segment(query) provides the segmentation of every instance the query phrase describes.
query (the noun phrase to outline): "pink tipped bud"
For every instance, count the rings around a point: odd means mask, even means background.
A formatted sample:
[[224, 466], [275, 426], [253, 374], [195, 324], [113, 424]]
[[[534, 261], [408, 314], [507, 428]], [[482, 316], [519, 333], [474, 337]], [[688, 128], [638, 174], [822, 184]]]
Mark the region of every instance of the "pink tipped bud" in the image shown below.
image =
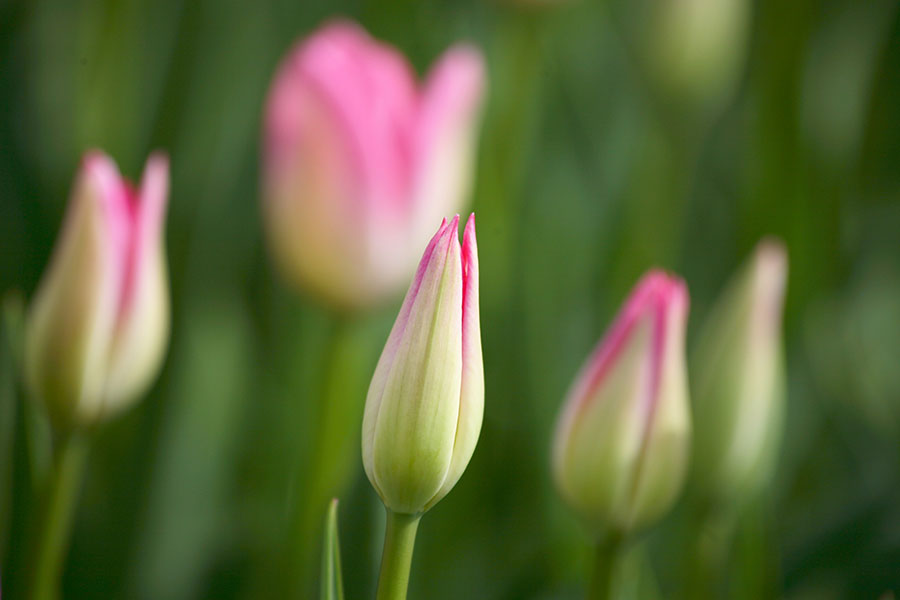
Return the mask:
[[366, 401], [362, 435], [362, 453], [366, 474], [387, 507], [398, 513], [418, 514], [427, 510], [447, 494], [456, 483], [469, 462], [478, 439], [483, 416], [484, 384], [478, 301], [478, 263], [473, 214], [466, 225], [462, 247], [458, 240], [458, 216], [448, 224], [444, 222], [427, 247], [374, 373]]
[[681, 489], [688, 458], [690, 428], [685, 361], [685, 329], [688, 310], [688, 294], [683, 281], [654, 270], [642, 278], [611, 327], [577, 377], [566, 401], [556, 431], [553, 466], [558, 489], [564, 498], [597, 534], [610, 531], [624, 534], [648, 525], [667, 511]]
[[159, 371], [168, 339], [169, 306], [166, 264], [162, 238], [168, 191], [168, 159], [157, 154], [149, 158], [140, 187], [136, 191], [120, 175], [114, 161], [97, 151], [85, 155], [49, 266], [43, 276], [28, 315], [26, 338], [26, 377], [33, 392], [44, 404], [57, 427], [92, 423], [127, 406], [144, 392]]
[[435, 220], [462, 207], [469, 193], [479, 113], [484, 86], [484, 66], [480, 53], [467, 45], [454, 46], [444, 54], [420, 87], [406, 60], [394, 49], [375, 40], [355, 24], [341, 21], [326, 25], [300, 44], [284, 59], [273, 82], [267, 102], [263, 143], [264, 213], [270, 250], [286, 279], [343, 307], [365, 307], [395, 293], [411, 274]]

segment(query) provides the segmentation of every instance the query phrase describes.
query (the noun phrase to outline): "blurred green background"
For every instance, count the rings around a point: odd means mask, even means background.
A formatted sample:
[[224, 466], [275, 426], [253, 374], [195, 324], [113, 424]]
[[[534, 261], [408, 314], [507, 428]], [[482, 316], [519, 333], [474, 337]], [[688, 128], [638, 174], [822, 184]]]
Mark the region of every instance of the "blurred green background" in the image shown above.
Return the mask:
[[[286, 288], [273, 273], [264, 248], [258, 203], [261, 108], [276, 63], [291, 44], [333, 15], [349, 16], [408, 55], [420, 74], [454, 40], [472, 39], [488, 60], [490, 91], [484, 117], [473, 206], [478, 215], [486, 389], [485, 425], [473, 461], [455, 489], [425, 517], [418, 535], [410, 598], [578, 598], [590, 555], [588, 540], [554, 494], [549, 473], [549, 447], [555, 416], [571, 378], [640, 273], [656, 264], [684, 275], [692, 295], [691, 336], [729, 276], [765, 233], [785, 239], [791, 262], [785, 329], [789, 382], [786, 434], [775, 482], [742, 516], [727, 561], [728, 597], [875, 598], [900, 587], [900, 7], [891, 0], [694, 0], [700, 15], [734, 3], [731, 27], [717, 37], [713, 18], [679, 40], [664, 21], [676, 0], [583, 0], [522, 6], [485, 0], [284, 1], [160, 0], [0, 1], [0, 290], [32, 294], [52, 247], [81, 153], [94, 146], [106, 150], [133, 179], [153, 148], [171, 153], [172, 187], [167, 232], [174, 314], [170, 350], [162, 376], [143, 403], [97, 431], [62, 583], [65, 598], [313, 598], [326, 499], [341, 496], [341, 539], [348, 598], [373, 597], [384, 516], [359, 460], [359, 427], [367, 384], [400, 301], [365, 315], [339, 316]], [[15, 598], [30, 497], [24, 408], [5, 348], [0, 371], [0, 553], [4, 591]], [[679, 508], [633, 547], [623, 564], [628, 598], [677, 597], [687, 518]], [[676, 49], [699, 43], [696, 61]]]

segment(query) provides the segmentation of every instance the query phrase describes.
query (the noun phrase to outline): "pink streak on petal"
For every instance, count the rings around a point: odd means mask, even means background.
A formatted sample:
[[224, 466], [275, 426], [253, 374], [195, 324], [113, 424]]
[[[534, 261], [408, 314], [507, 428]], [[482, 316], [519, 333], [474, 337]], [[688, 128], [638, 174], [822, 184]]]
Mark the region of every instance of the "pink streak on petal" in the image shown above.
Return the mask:
[[419, 264], [410, 289], [412, 293], [409, 299], [413, 300], [417, 294], [420, 287], [435, 248], [449, 228], [446, 218], [443, 218], [438, 230], [427, 245]]
[[98, 195], [97, 200], [105, 220], [105, 224], [114, 246], [116, 254], [120, 256], [125, 254], [127, 243], [131, 236], [134, 209], [130, 189], [120, 175], [116, 164], [107, 156], [101, 152], [94, 150], [87, 153], [83, 158], [82, 167], [85, 174], [93, 184], [93, 188]]
[[393, 357], [403, 337], [413, 307], [426, 272], [439, 245], [447, 238], [447, 234], [450, 230], [447, 221], [443, 219], [439, 228], [426, 247], [414, 278], [404, 299], [399, 313], [384, 348], [383, 353], [384, 357]]
[[647, 427], [649, 428], [659, 400], [660, 383], [664, 367], [663, 362], [668, 341], [666, 335], [671, 334], [671, 320], [676, 319], [685, 319], [689, 300], [685, 284], [681, 279], [669, 276], [661, 272], [651, 272], [644, 279], [654, 278], [648, 285], [652, 285], [652, 292], [650, 300], [653, 313], [653, 325], [649, 393], [646, 407]]
[[147, 160], [139, 188], [136, 192], [131, 188], [132, 205], [133, 209], [132, 213], [131, 236], [128, 241], [128, 249], [123, 269], [123, 277], [118, 310], [119, 319], [124, 318], [130, 310], [140, 280], [141, 270], [147, 266], [149, 254], [155, 251], [160, 242], [161, 232], [167, 205], [169, 180], [168, 168], [168, 159], [164, 154], [154, 153]]
[[464, 232], [462, 248], [462, 268], [463, 288], [462, 311], [462, 344], [464, 364], [467, 350], [469, 325], [479, 326], [477, 322], [471, 323], [472, 319], [477, 319], [478, 315], [478, 261], [475, 222], [475, 214], [471, 213], [467, 221]]
[[169, 183], [169, 161], [167, 156], [160, 152], [155, 152], [148, 158], [141, 181], [138, 196], [139, 202], [137, 220], [139, 234], [143, 236], [153, 236], [150, 241], [154, 240], [158, 235], [163, 224], [168, 203]]
[[[609, 370], [614, 364], [637, 323], [644, 317], [650, 316], [654, 317], [652, 345], [652, 357], [660, 357], [664, 346], [664, 338], [662, 332], [665, 328], [666, 310], [670, 298], [677, 295], [677, 289], [683, 289], [683, 285], [670, 278], [664, 271], [654, 270], [643, 276], [588, 361], [588, 365], [584, 374], [578, 377], [579, 382], [574, 392], [577, 404], [574, 412], [579, 413], [594, 396], [592, 392], [599, 386]], [[651, 369], [653, 376], [658, 378], [658, 360]], [[658, 382], [651, 382], [650, 389], [654, 398]]]
[[[453, 217], [448, 225], [447, 232], [447, 241], [445, 249], [444, 247], [445, 258], [450, 255], [451, 252], [455, 252], [459, 257], [461, 250], [459, 239], [459, 232], [458, 228], [459, 222], [459, 216], [458, 214]], [[457, 277], [456, 284], [462, 288], [462, 262], [460, 259], [460, 270], [453, 274]]]
[[448, 227], [451, 231], [451, 233], [455, 238], [458, 242], [458, 235], [459, 215], [455, 214], [449, 223]]
[[110, 274], [114, 277], [109, 281], [117, 291], [116, 298], [121, 299], [123, 290], [126, 285], [127, 272], [131, 251], [131, 239], [133, 235], [135, 207], [130, 187], [121, 176], [113, 160], [100, 151], [92, 150], [85, 155], [82, 162], [82, 170], [92, 184], [103, 220], [105, 233], [109, 244], [109, 252], [105, 259], [109, 261]]

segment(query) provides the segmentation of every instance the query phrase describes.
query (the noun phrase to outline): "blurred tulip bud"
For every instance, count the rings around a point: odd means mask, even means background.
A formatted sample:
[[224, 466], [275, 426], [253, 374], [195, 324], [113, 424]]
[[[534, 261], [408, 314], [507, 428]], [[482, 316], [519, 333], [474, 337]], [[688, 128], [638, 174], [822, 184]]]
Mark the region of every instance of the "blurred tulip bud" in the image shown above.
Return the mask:
[[51, 259], [38, 288], [27, 318], [26, 331], [25, 367], [28, 383], [34, 395], [44, 403], [56, 428], [91, 424], [126, 407], [146, 391], [160, 368], [168, 340], [169, 312], [167, 270], [162, 237], [168, 190], [168, 160], [160, 154], [149, 157], [138, 191], [121, 177], [113, 160], [96, 150], [84, 157]]
[[652, 71], [658, 81], [668, 92], [689, 102], [703, 104], [716, 103], [732, 89], [740, 73], [747, 51], [749, 36], [751, 6], [748, 0], [650, 0], [652, 15], [647, 40], [648, 50]]
[[688, 460], [690, 429], [685, 360], [685, 330], [689, 299], [683, 281], [654, 270], [643, 277], [609, 330], [580, 372], [568, 396], [556, 430], [553, 458], [554, 476], [561, 495], [597, 534], [625, 535], [652, 523], [668, 510], [681, 489]]
[[480, 52], [466, 45], [454, 46], [443, 55], [419, 90], [412, 70], [404, 58], [392, 48], [374, 40], [355, 24], [335, 21], [299, 44], [284, 60], [274, 80], [267, 102], [263, 150], [264, 212], [270, 250], [286, 279], [344, 308], [365, 307], [396, 293], [412, 274], [420, 251], [439, 217], [462, 208], [469, 192], [485, 70]]
[[692, 487], [703, 496], [716, 500], [743, 496], [753, 493], [770, 476], [782, 432], [784, 389], [783, 359], [781, 345], [781, 320], [787, 273], [787, 258], [784, 246], [776, 240], [764, 240], [757, 247], [752, 259], [721, 297], [703, 326], [691, 361], [693, 385], [695, 431], [693, 457]]
[[447, 494], [457, 482], [472, 456], [481, 428], [484, 398], [484, 382], [478, 300], [478, 263], [473, 214], [466, 225], [462, 247], [458, 240], [458, 216], [448, 224], [444, 221], [426, 249], [376, 368], [367, 396], [362, 433], [363, 462], [367, 476], [387, 507], [396, 513], [417, 514], [427, 510]]

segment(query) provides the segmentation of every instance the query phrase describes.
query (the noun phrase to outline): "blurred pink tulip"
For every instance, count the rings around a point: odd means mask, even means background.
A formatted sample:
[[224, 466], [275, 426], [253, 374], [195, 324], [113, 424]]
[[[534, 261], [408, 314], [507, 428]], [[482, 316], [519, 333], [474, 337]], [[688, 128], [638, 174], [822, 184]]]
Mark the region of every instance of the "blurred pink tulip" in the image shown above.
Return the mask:
[[688, 295], [684, 282], [659, 271], [652, 271], [642, 278], [608, 332], [580, 372], [569, 394], [557, 428], [554, 451], [554, 475], [561, 494], [595, 532], [629, 533], [650, 524], [669, 508], [682, 487], [687, 463], [691, 430], [685, 360], [685, 330], [688, 311]]
[[113, 160], [95, 150], [84, 157], [54, 251], [31, 306], [26, 326], [26, 375], [32, 391], [44, 404], [57, 427], [94, 423], [135, 401], [150, 385], [161, 365], [168, 339], [169, 313], [167, 270], [163, 242], [163, 228], [168, 192], [168, 158], [157, 154], [149, 157], [139, 189], [135, 190], [119, 173]]
[[365, 307], [392, 295], [410, 277], [435, 220], [464, 206], [470, 189], [479, 113], [484, 87], [484, 65], [479, 51], [467, 45], [457, 45], [445, 52], [420, 88], [406, 59], [394, 49], [375, 40], [354, 23], [339, 21], [327, 24], [295, 47], [281, 63], [269, 94], [266, 108], [263, 146], [264, 212], [269, 245], [280, 270], [289, 281], [342, 307]]

